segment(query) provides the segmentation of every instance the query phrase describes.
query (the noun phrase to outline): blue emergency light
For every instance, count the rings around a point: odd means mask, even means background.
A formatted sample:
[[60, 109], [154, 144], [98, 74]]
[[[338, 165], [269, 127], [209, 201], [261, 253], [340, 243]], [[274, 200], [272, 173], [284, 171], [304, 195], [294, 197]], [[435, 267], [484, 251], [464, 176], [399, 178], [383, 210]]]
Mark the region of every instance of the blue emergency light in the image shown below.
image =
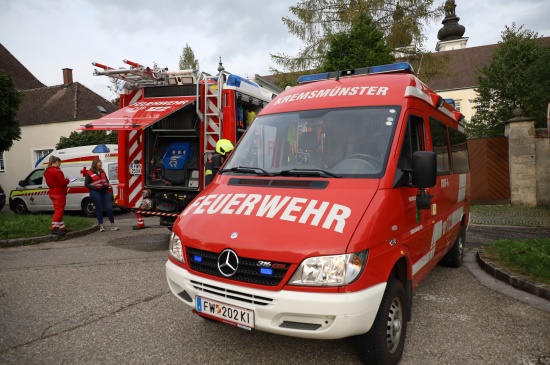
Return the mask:
[[450, 104], [454, 109], [455, 107], [455, 103], [454, 99], [450, 98], [446, 98], [448, 99], [444, 99], [446, 103]]
[[260, 268], [260, 274], [267, 275], [273, 275], [273, 269], [269, 268]]
[[193, 258], [194, 261], [200, 263], [203, 261], [203, 257], [198, 255], [194, 255]]
[[241, 77], [233, 74], [228, 76], [226, 83], [227, 86], [240, 87], [242, 82], [249, 84], [254, 87], [259, 88], [259, 85], [247, 79]]
[[110, 149], [104, 144], [99, 144], [91, 151], [94, 153], [109, 153], [110, 151]]
[[316, 81], [331, 79], [339, 77], [343, 77], [360, 75], [386, 73], [396, 73], [400, 72], [414, 74], [414, 69], [407, 61], [398, 63], [374, 66], [363, 68], [354, 69], [339, 71], [335, 71], [316, 74], [300, 76], [297, 81], [299, 84]]

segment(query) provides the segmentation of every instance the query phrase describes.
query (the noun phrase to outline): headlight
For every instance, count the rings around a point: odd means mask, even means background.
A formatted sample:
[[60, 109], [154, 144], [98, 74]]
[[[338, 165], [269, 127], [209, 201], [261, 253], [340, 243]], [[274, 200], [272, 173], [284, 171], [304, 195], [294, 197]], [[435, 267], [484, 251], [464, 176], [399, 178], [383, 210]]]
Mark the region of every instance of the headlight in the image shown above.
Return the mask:
[[169, 251], [172, 256], [176, 259], [182, 262], [184, 262], [183, 251], [183, 247], [179, 238], [175, 233], [172, 233], [170, 237], [169, 246]]
[[289, 284], [294, 285], [325, 286], [339, 286], [346, 285], [354, 281], [362, 271], [367, 260], [368, 255], [368, 251], [364, 251], [359, 253], [348, 254], [329, 256], [322, 256], [309, 258], [303, 261], [298, 269], [291, 278]]

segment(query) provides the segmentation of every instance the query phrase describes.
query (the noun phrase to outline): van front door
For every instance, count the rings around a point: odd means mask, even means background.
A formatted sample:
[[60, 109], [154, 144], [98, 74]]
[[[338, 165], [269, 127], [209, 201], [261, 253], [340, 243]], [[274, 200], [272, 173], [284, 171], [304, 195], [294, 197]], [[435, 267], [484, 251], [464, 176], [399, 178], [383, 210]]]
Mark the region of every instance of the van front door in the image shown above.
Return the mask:
[[[402, 237], [407, 237], [406, 244], [409, 249], [412, 263], [413, 285], [415, 287], [430, 270], [435, 252], [435, 242], [432, 242], [434, 229], [431, 218], [432, 214], [431, 209], [417, 209], [416, 198], [418, 188], [410, 186], [411, 182], [410, 178], [412, 170], [412, 157], [414, 152], [427, 150], [426, 140], [427, 122], [422, 111], [409, 110], [405, 129], [402, 133], [403, 137], [394, 186], [399, 189], [403, 215], [402, 226], [405, 232]], [[435, 189], [426, 189], [426, 193], [435, 195]]]
[[28, 211], [41, 211], [45, 209], [45, 203], [51, 203], [48, 194], [48, 188], [43, 177], [45, 169], [36, 169], [30, 173], [24, 181], [24, 186], [18, 185], [17, 191], [27, 206]]

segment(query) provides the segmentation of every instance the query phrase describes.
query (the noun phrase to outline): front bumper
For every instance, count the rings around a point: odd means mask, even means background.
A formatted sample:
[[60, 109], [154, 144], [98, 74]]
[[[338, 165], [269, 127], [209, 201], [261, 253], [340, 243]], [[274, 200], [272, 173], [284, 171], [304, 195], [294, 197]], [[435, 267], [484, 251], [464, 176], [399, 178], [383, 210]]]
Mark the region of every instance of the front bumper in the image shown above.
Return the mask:
[[375, 318], [385, 290], [386, 283], [381, 283], [358, 292], [342, 293], [318, 293], [282, 290], [278, 291], [260, 290], [243, 286], [229, 284], [208, 279], [195, 275], [168, 260], [166, 264], [166, 273], [169, 286], [173, 294], [183, 302], [195, 309], [195, 299], [197, 295], [252, 310], [254, 311], [255, 329], [277, 334], [304, 338], [319, 339], [337, 339], [362, 334], [370, 329]]

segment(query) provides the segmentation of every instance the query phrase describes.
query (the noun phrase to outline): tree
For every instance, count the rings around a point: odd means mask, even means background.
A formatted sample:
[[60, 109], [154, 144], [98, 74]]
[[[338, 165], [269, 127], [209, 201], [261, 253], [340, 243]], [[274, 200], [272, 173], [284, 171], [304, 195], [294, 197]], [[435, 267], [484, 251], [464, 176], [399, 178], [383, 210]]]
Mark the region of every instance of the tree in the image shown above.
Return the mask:
[[[371, 17], [379, 30], [383, 32], [390, 42], [388, 45], [392, 48], [396, 48], [411, 44], [409, 39], [414, 39], [419, 49], [426, 38], [423, 34], [425, 23], [439, 18], [443, 13], [442, 6], [431, 9], [435, 0], [301, 0], [296, 6], [290, 7], [290, 11], [297, 19], [283, 17], [283, 22], [291, 33], [303, 41], [303, 46], [295, 57], [279, 53], [271, 56], [273, 61], [287, 72], [296, 72], [306, 70], [318, 70], [322, 64], [329, 48], [330, 42], [335, 35], [349, 31], [355, 23], [357, 23], [361, 14], [366, 14]], [[276, 74], [282, 71], [271, 69]]]
[[535, 127], [545, 127], [547, 107], [550, 97], [550, 72], [547, 66], [550, 61], [550, 47], [541, 44], [538, 33], [525, 29], [521, 25], [518, 29], [514, 22], [511, 27], [506, 26], [502, 34], [502, 39], [493, 53], [490, 63], [481, 67], [478, 72], [477, 79], [478, 86], [476, 90], [479, 96], [473, 100], [477, 104], [476, 113], [467, 125], [467, 132], [470, 138], [479, 138], [499, 136], [504, 136], [504, 122], [512, 117], [512, 111], [516, 108], [521, 108], [524, 116], [535, 117]]
[[182, 70], [190, 69], [192, 70], [197, 74], [199, 71], [199, 62], [195, 57], [194, 53], [191, 47], [186, 43], [179, 60], [179, 69]]
[[371, 17], [366, 14], [361, 14], [348, 33], [341, 33], [333, 36], [329, 44], [329, 48], [321, 68], [324, 71], [332, 71], [358, 68], [382, 64], [394, 63], [395, 58], [392, 53], [392, 49], [386, 44], [383, 34], [376, 26]]
[[17, 115], [19, 107], [23, 99], [23, 94], [17, 91], [12, 79], [8, 76], [0, 69], [0, 153], [7, 151], [12, 147], [14, 141], [21, 139], [21, 130]]
[[61, 149], [81, 146], [103, 144], [118, 144], [118, 135], [115, 131], [108, 134], [106, 131], [81, 131], [83, 132], [72, 131], [69, 137], [61, 137], [59, 143], [56, 144], [56, 149]]

